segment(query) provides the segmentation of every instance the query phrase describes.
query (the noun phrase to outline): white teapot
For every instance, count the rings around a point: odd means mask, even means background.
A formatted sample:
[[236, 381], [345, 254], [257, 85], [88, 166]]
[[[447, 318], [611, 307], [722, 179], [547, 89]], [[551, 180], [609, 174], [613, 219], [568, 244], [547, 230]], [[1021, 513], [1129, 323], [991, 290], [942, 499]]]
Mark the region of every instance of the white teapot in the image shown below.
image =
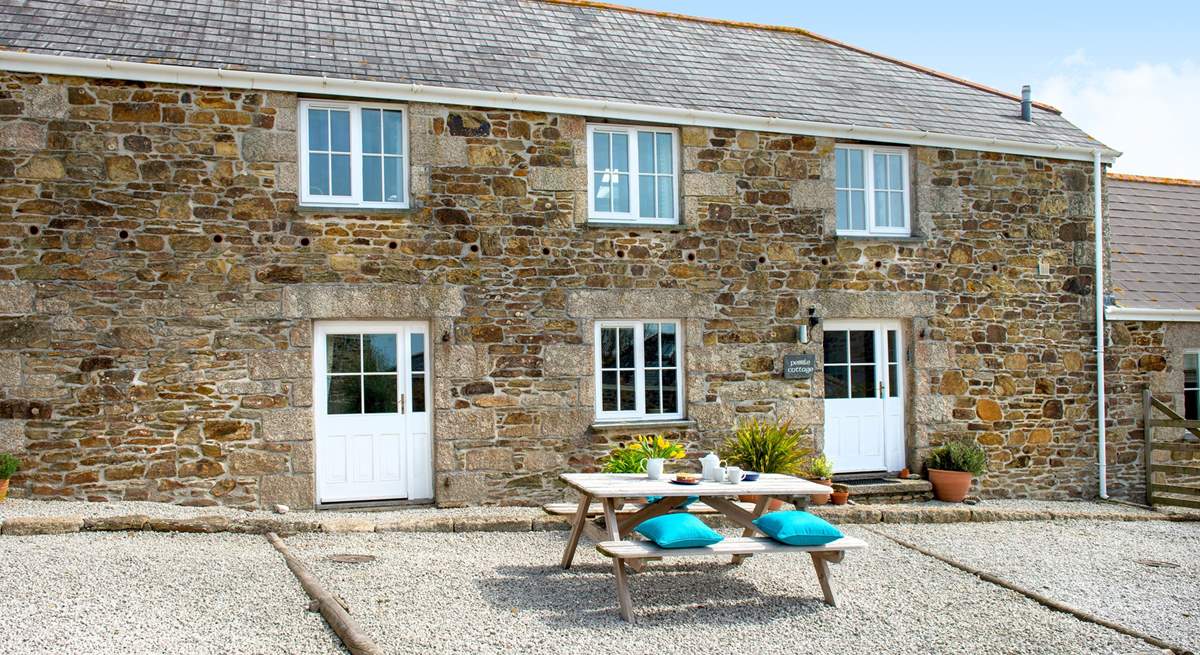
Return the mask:
[[703, 480], [710, 481], [720, 482], [723, 475], [720, 469], [720, 459], [715, 453], [711, 452], [700, 459], [702, 467], [702, 472]]

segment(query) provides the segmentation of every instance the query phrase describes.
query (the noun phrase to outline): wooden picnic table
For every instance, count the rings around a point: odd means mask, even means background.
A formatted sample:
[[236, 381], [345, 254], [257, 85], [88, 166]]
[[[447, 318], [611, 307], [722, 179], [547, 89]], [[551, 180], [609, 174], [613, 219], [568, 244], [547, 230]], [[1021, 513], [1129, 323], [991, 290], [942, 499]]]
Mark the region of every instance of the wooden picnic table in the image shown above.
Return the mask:
[[[599, 550], [612, 558], [621, 616], [632, 622], [632, 607], [624, 565], [626, 561], [638, 571], [642, 561], [670, 555], [677, 556], [730, 554], [734, 565], [754, 553], [784, 550], [804, 550], [811, 553], [827, 604], [835, 604], [829, 582], [827, 563], [840, 561], [843, 550], [864, 546], [858, 539], [845, 538], [821, 548], [805, 548], [788, 546], [753, 536], [759, 531], [752, 522], [762, 515], [773, 498], [790, 499], [796, 497], [831, 493], [830, 487], [792, 476], [777, 474], [761, 474], [757, 481], [733, 484], [704, 481], [695, 485], [674, 484], [667, 479], [651, 480], [644, 474], [569, 473], [560, 475], [561, 480], [581, 494], [561, 563], [564, 569], [570, 568], [581, 537], [586, 533], [598, 543]], [[699, 496], [705, 504], [744, 528], [742, 539], [728, 540], [714, 547], [670, 550], [635, 542], [620, 543], [643, 521], [669, 513], [683, 503], [688, 496]], [[618, 515], [618, 508], [626, 499], [660, 496], [660, 501], [648, 504], [632, 514]], [[603, 530], [590, 521], [589, 510], [594, 500], [599, 500], [603, 511]], [[740, 495], [755, 495], [759, 497], [752, 510], [747, 510], [730, 498]]]

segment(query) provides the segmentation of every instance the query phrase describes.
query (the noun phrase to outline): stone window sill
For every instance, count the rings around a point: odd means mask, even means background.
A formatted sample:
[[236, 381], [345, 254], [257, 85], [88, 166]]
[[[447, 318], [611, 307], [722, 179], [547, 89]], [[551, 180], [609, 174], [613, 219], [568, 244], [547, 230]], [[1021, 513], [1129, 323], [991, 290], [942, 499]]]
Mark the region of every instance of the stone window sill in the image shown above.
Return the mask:
[[835, 235], [835, 240], [848, 242], [861, 241], [889, 242], [904, 243], [922, 243], [929, 240], [926, 236], [919, 234], [906, 235]]
[[355, 215], [378, 216], [386, 215], [390, 216], [403, 215], [410, 215], [420, 211], [419, 205], [406, 208], [392, 207], [358, 207], [336, 206], [299, 205], [295, 208], [297, 213], [303, 215]]
[[589, 221], [581, 227], [585, 229], [610, 230], [630, 230], [645, 231], [650, 230], [670, 232], [677, 232], [690, 230], [692, 226], [681, 224], [663, 224], [620, 222]]
[[656, 421], [652, 420], [636, 421], [622, 421], [600, 422], [594, 423], [590, 427], [593, 432], [631, 432], [639, 430], [689, 430], [697, 428], [694, 420], [681, 419], [683, 420], [666, 420]]

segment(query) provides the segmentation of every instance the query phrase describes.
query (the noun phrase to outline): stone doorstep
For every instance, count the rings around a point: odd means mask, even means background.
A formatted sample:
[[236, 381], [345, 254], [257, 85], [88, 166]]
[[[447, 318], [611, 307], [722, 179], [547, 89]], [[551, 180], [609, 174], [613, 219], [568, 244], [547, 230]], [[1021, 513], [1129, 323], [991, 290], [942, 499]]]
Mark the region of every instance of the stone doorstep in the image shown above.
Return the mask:
[[[530, 518], [480, 515], [459, 517], [432, 515], [417, 515], [379, 520], [354, 517], [329, 517], [313, 519], [286, 516], [235, 518], [213, 515], [190, 517], [156, 518], [136, 514], [93, 518], [56, 516], [42, 517], [13, 517], [0, 520], [0, 535], [22, 536], [114, 531], [155, 531], [159, 532], [260, 534], [274, 532], [283, 535], [304, 533], [429, 532], [525, 532], [564, 531], [569, 529], [570, 518], [562, 516], [535, 516]], [[808, 510], [835, 524], [924, 523], [1071, 520], [1139, 521], [1166, 520], [1197, 520], [1197, 518], [1177, 514], [1121, 511], [1099, 512], [997, 508], [946, 504], [942, 506], [870, 505], [814, 506]], [[737, 526], [722, 517], [714, 517], [715, 527], [733, 528]]]

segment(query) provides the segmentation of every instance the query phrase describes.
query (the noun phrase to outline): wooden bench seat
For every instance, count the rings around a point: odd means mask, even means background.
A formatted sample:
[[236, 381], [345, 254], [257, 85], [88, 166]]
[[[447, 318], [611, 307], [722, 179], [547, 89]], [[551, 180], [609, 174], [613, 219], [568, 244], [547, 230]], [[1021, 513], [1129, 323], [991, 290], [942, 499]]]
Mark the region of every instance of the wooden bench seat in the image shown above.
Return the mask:
[[[550, 515], [574, 516], [579, 506], [571, 503], [549, 503], [542, 505], [543, 511]], [[702, 515], [719, 514], [718, 510], [702, 502], [694, 502], [685, 509], [690, 513]], [[634, 503], [626, 502], [616, 510], [618, 515], [627, 515], [635, 513], [644, 507], [645, 503]], [[603, 516], [604, 511], [601, 503], [593, 503], [589, 505], [588, 512], [589, 517]], [[754, 503], [735, 502], [735, 504], [748, 511], [753, 509]]]
[[622, 562], [636, 563], [648, 558], [703, 556], [734, 556], [733, 560], [736, 564], [741, 557], [759, 554], [783, 552], [807, 552], [811, 557], [826, 604], [836, 607], [836, 599], [832, 590], [829, 564], [841, 562], [846, 551], [865, 548], [867, 544], [862, 540], [851, 537], [844, 537], [820, 546], [791, 546], [767, 537], [746, 536], [726, 539], [709, 546], [685, 548], [662, 548], [650, 541], [629, 541], [611, 540], [598, 543], [597, 548], [601, 554], [613, 558], [620, 615], [627, 621], [633, 622], [632, 603]]

